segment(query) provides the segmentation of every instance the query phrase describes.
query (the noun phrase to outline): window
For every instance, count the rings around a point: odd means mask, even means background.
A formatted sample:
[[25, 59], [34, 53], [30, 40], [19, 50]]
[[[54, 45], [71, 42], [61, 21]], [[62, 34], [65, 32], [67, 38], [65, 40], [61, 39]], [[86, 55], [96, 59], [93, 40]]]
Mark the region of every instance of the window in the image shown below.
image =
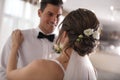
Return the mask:
[[1, 51], [3, 46], [7, 39], [10, 35], [13, 30], [18, 28], [21, 29], [26, 29], [30, 28], [37, 27], [37, 26], [39, 22], [40, 21], [38, 16], [37, 13], [39, 6], [37, 6], [33, 5], [28, 2], [25, 2], [21, 0], [2, 0], [3, 3], [4, 1], [4, 5], [2, 5], [3, 10], [4, 11], [0, 13], [4, 13], [2, 15], [2, 19], [0, 21], [1, 25], [0, 26], [0, 54], [1, 56]]

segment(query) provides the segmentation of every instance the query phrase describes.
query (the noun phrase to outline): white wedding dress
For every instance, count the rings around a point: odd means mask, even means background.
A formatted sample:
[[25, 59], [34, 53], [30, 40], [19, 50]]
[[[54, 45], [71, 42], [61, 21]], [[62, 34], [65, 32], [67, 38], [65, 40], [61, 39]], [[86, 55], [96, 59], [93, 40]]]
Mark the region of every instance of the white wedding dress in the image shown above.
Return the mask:
[[[61, 63], [55, 59], [50, 59], [51, 60], [58, 64], [62, 69], [64, 73], [64, 77], [63, 80], [97, 80], [97, 79], [96, 75], [95, 70], [92, 65], [91, 61], [89, 59], [88, 55], [86, 55], [83, 57], [77, 54], [77, 52], [73, 51], [72, 52], [72, 53], [70, 57], [70, 59], [67, 66], [67, 69], [65, 70]], [[56, 55], [54, 55], [54, 58], [55, 58]]]
[[95, 71], [93, 67], [91, 62], [90, 61], [88, 56], [87, 55], [83, 57], [78, 55], [77, 52], [73, 51], [70, 58], [69, 62], [67, 66], [67, 68], [65, 72], [64, 79], [62, 80], [97, 80]]

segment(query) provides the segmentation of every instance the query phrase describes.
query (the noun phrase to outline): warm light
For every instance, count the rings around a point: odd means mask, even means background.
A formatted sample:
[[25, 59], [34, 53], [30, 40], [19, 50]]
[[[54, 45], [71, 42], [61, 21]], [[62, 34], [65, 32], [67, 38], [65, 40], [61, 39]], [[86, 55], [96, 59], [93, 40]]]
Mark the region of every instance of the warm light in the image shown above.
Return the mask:
[[110, 45], [111, 50], [112, 49], [115, 49], [115, 46], [114, 45]]
[[64, 3], [68, 0], [63, 0], [63, 4]]
[[114, 10], [114, 6], [110, 6], [110, 10], [114, 11], [112, 10]]
[[116, 48], [117, 53], [120, 55], [120, 46]]
[[42, 0], [39, 0], [39, 4], [41, 1]]
[[114, 17], [112, 15], [111, 17], [111, 21], [115, 21]]

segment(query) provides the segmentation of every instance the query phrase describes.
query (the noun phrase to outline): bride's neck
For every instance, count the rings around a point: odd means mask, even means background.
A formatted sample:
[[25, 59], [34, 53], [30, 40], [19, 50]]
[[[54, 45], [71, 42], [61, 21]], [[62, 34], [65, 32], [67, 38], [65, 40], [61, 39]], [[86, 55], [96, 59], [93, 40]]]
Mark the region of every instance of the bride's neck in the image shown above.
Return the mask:
[[57, 59], [64, 67], [66, 70], [66, 67], [69, 61], [70, 57], [71, 54], [73, 49], [72, 48], [68, 48], [70, 49], [63, 50], [61, 54]]
[[70, 59], [70, 55], [71, 55], [73, 49], [71, 48], [64, 50], [61, 55], [62, 55], [68, 59], [69, 60]]

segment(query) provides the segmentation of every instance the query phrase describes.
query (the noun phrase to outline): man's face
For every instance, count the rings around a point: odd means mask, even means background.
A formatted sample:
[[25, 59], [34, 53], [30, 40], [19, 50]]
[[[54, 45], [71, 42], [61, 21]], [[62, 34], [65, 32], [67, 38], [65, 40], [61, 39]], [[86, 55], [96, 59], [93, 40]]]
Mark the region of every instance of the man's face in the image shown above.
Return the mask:
[[59, 18], [62, 13], [62, 7], [59, 7], [51, 4], [47, 4], [47, 5], [43, 12], [40, 10], [39, 9], [38, 14], [40, 18], [40, 26], [39, 26], [42, 31], [47, 34], [52, 33], [57, 25], [59, 20]]

